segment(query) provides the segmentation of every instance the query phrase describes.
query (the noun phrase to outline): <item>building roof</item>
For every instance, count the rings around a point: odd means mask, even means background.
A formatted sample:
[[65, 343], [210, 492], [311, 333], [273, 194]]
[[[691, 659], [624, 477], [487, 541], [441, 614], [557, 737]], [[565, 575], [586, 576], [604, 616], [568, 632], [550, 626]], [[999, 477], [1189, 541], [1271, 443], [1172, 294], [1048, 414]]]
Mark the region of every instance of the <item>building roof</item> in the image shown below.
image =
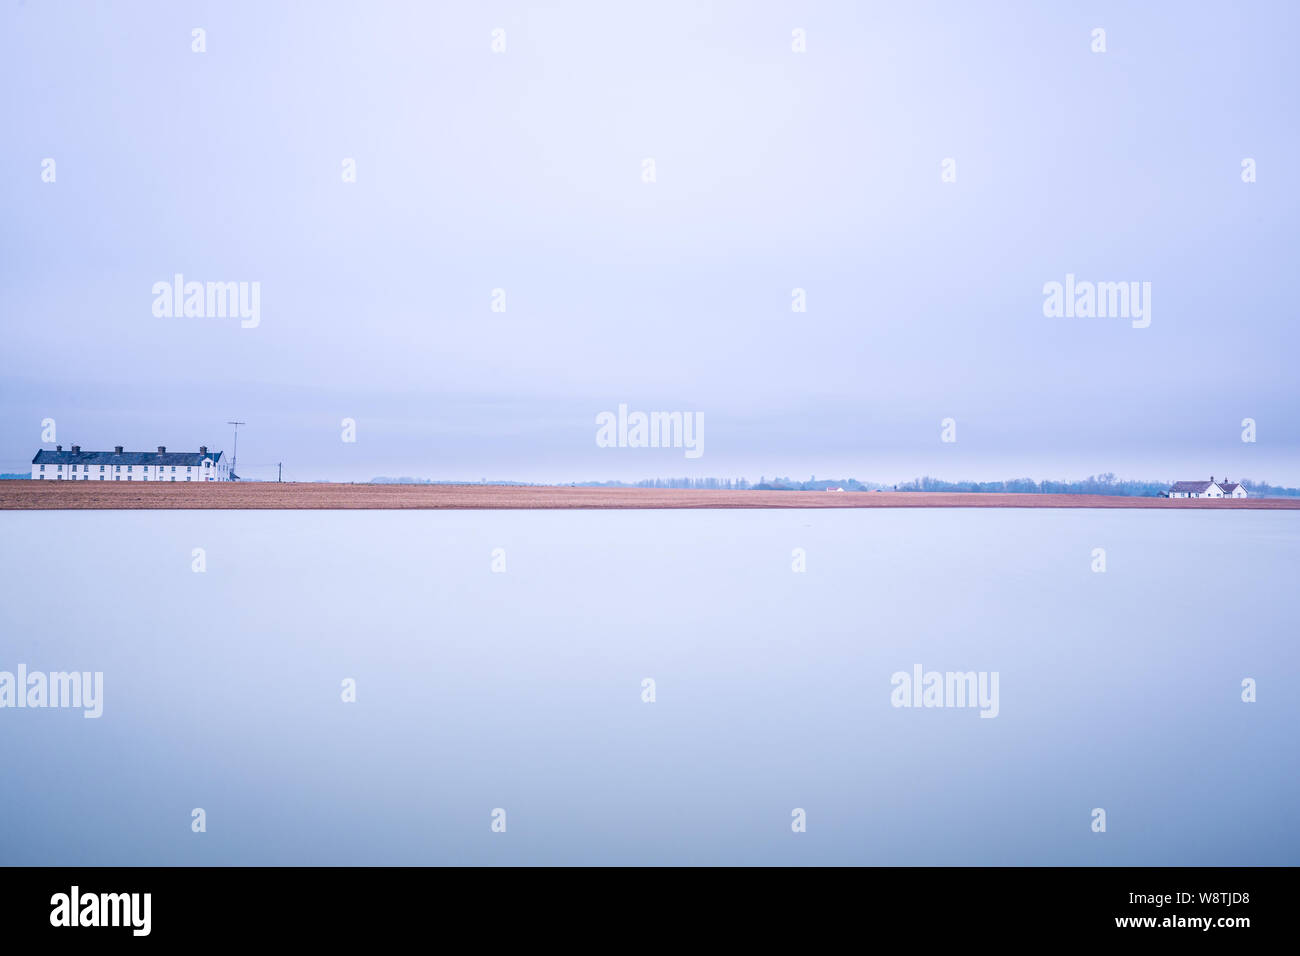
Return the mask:
[[1232, 494], [1240, 485], [1240, 483], [1230, 483], [1226, 482], [1219, 485], [1226, 494]]
[[1174, 493], [1203, 493], [1209, 489], [1214, 482], [1210, 481], [1176, 481], [1173, 485], [1170, 491]]
[[217, 463], [222, 455], [221, 451], [195, 452], [149, 452], [81, 451], [78, 446], [78, 451], [61, 450], [40, 450], [32, 460], [32, 464], [134, 465], [199, 466], [206, 457]]

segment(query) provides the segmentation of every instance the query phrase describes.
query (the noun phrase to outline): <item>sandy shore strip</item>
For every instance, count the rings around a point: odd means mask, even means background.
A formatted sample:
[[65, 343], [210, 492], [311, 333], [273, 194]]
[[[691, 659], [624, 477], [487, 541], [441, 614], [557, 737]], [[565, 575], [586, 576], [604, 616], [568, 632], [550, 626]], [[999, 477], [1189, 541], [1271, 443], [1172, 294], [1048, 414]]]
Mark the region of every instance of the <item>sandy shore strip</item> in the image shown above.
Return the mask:
[[0, 480], [0, 510], [277, 510], [339, 510], [648, 509], [911, 508], [1137, 508], [1181, 510], [1300, 510], [1300, 499], [1179, 499], [1086, 495], [884, 492], [835, 492], [458, 485], [413, 485], [318, 483], [173, 483]]

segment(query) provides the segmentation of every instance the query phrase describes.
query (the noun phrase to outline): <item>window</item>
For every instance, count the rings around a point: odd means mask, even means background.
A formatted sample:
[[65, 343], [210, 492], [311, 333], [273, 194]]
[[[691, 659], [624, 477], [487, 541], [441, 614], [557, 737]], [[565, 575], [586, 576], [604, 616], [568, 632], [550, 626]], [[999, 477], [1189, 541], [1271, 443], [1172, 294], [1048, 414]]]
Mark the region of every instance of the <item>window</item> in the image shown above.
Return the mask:
[[99, 469], [100, 472], [104, 472], [105, 468], [105, 466], [100, 464]]
[[45, 468], [45, 465], [43, 464], [41, 465], [40, 466], [40, 471], [43, 472], [44, 472]]

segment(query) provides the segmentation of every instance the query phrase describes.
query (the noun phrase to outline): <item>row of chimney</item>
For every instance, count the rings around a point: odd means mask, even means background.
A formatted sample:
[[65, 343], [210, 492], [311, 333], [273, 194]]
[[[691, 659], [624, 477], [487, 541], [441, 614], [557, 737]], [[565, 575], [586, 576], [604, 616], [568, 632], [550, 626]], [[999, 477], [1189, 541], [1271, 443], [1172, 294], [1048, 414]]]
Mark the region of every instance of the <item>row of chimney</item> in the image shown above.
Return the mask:
[[[71, 452], [75, 454], [81, 452], [81, 446], [77, 445], [71, 445]], [[114, 454], [123, 454], [123, 446], [114, 446]], [[166, 452], [166, 446], [157, 446], [157, 451], [160, 455]], [[206, 455], [208, 450], [206, 446], [199, 446], [199, 453]], [[56, 445], [56, 451], [62, 452], [62, 445]]]

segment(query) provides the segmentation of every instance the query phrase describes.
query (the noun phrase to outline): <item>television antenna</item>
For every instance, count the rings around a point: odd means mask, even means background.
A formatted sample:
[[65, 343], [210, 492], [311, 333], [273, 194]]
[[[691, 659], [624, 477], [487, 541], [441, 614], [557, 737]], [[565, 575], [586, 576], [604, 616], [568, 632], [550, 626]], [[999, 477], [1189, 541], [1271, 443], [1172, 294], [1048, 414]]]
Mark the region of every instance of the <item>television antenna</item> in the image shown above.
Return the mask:
[[234, 426], [234, 444], [231, 457], [230, 469], [233, 480], [237, 479], [236, 463], [237, 453], [237, 448], [238, 426], [248, 424], [242, 421], [228, 421], [227, 424]]

